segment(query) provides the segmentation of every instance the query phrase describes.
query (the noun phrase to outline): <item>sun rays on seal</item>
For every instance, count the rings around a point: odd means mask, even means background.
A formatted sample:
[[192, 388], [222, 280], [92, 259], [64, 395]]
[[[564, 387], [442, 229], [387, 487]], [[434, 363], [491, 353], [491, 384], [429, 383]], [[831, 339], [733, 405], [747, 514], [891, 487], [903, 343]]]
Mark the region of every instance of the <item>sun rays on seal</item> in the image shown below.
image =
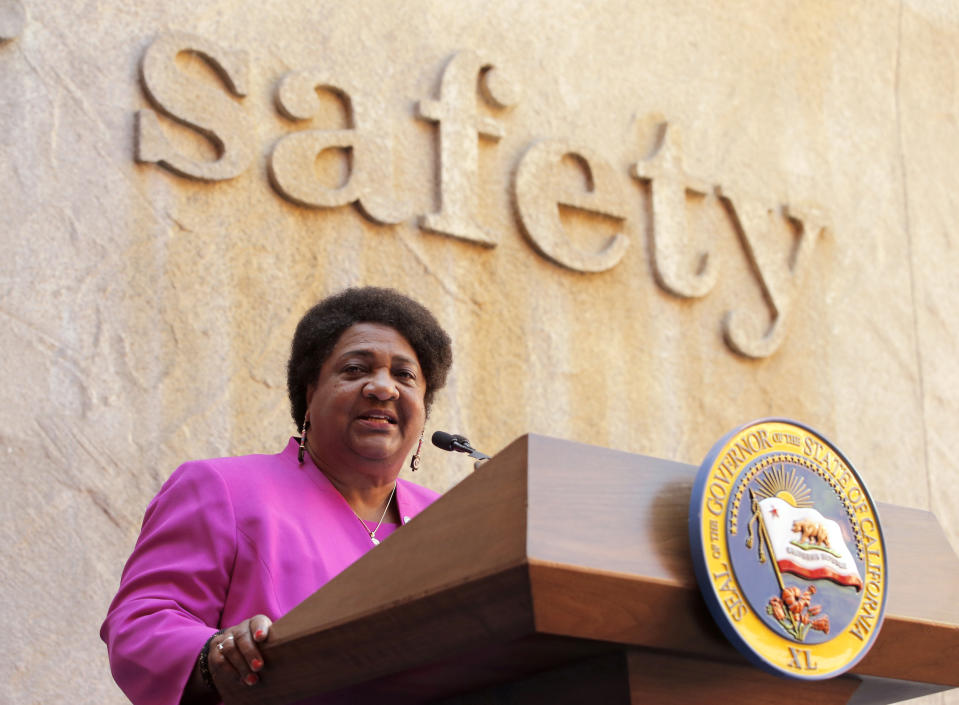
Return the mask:
[[812, 507], [813, 503], [810, 498], [811, 491], [807, 486], [803, 478], [797, 475], [796, 469], [792, 468], [787, 472], [784, 464], [779, 464], [762, 473], [755, 481], [756, 486], [753, 490], [758, 500], [775, 497], [787, 502], [794, 507]]

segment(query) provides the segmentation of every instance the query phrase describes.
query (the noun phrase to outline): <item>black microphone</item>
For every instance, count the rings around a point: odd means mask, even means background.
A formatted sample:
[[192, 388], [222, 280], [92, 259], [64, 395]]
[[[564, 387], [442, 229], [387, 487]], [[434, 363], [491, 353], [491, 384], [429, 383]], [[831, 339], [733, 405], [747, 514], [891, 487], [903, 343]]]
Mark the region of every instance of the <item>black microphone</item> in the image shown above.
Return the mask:
[[448, 451], [454, 451], [466, 453], [471, 457], [478, 459], [490, 459], [490, 457], [472, 447], [468, 439], [462, 435], [452, 434], [442, 431], [435, 431], [432, 436], [432, 443], [439, 448]]

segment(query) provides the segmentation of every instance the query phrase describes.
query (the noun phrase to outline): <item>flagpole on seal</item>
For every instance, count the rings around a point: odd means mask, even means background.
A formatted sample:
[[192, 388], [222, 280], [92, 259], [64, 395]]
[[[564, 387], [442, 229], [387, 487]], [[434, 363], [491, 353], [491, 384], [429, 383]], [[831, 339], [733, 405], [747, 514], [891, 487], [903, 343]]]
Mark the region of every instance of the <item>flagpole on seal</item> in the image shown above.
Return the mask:
[[[780, 596], [785, 592], [785, 584], [769, 537], [758, 501], [752, 488], [749, 489], [752, 515], [748, 525], [748, 534], [745, 547], [752, 548], [754, 539], [753, 534], [753, 521], [757, 521], [760, 544], [758, 548], [760, 564], [766, 560], [763, 554], [763, 543], [768, 551], [780, 590]], [[797, 616], [790, 610], [786, 610], [794, 627], [798, 628]]]

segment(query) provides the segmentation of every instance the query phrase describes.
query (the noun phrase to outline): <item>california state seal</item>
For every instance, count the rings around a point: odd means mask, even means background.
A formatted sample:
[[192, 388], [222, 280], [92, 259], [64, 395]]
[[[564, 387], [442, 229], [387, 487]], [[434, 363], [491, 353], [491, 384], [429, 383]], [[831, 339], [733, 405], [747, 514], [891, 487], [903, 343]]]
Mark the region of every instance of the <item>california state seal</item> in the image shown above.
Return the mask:
[[689, 526], [692, 555], [698, 583], [711, 613], [729, 640], [756, 665], [781, 675], [816, 680], [837, 676], [854, 666], [870, 649], [882, 625], [887, 591], [887, 555], [877, 510], [857, 472], [838, 449], [812, 429], [784, 418], [751, 422], [729, 433], [713, 446], [700, 468], [691, 496]]

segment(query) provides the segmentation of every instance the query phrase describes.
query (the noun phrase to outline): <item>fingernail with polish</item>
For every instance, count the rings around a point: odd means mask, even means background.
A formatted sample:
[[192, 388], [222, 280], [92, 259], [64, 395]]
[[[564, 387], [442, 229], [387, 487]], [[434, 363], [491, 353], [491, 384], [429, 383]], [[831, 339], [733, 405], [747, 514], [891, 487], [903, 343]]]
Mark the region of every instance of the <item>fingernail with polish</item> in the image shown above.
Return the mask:
[[253, 671], [257, 671], [261, 670], [263, 666], [263, 661], [257, 658], [252, 660], [250, 664]]
[[249, 686], [255, 685], [258, 681], [258, 675], [250, 673], [244, 678], [244, 682]]
[[264, 632], [261, 628], [254, 633], [254, 637], [257, 641], [258, 640], [262, 639], [264, 635]]

